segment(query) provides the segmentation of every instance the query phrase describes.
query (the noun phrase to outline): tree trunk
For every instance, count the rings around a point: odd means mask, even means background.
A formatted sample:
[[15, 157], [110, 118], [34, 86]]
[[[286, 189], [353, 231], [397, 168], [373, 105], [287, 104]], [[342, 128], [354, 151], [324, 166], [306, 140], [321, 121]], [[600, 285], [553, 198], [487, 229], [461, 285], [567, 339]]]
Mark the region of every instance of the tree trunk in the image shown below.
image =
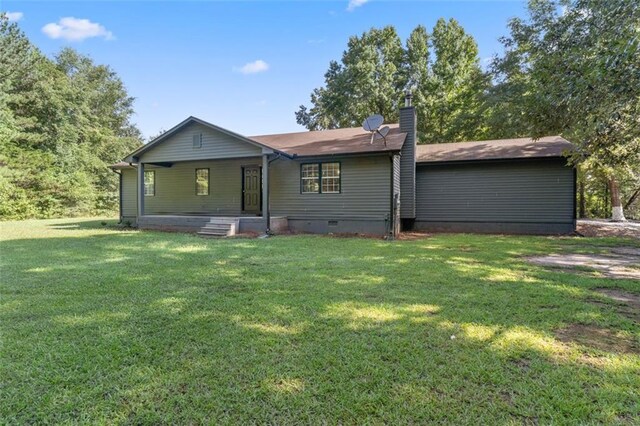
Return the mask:
[[612, 221], [617, 222], [622, 222], [626, 221], [623, 211], [623, 207], [621, 201], [617, 182], [614, 178], [610, 178], [608, 181], [611, 199], [612, 217], [611, 216]]
[[640, 188], [638, 188], [632, 195], [624, 206], [624, 207], [622, 208], [627, 209], [631, 206], [638, 196], [640, 196]]
[[586, 207], [585, 192], [585, 188], [584, 181], [581, 180], [579, 184], [579, 218], [584, 219], [586, 216]]

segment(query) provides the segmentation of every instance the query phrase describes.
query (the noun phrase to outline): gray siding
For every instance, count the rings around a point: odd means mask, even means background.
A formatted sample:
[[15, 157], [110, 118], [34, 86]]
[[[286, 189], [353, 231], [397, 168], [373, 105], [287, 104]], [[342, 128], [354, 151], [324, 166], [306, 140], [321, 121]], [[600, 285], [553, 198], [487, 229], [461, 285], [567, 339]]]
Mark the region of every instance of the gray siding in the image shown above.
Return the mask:
[[[174, 135], [142, 154], [141, 162], [166, 162], [209, 159], [259, 156], [263, 150], [259, 147], [239, 140], [224, 133], [213, 130], [197, 123], [192, 123]], [[202, 147], [198, 148], [193, 148], [193, 136], [202, 133]]]
[[[390, 212], [391, 177], [389, 156], [384, 155], [360, 157], [342, 157], [318, 159], [290, 160], [278, 160], [271, 164], [270, 187], [271, 191], [270, 202], [272, 214], [286, 216], [290, 219], [317, 219], [346, 218], [378, 220], [384, 220]], [[341, 165], [341, 194], [301, 194], [300, 183], [300, 164], [315, 161], [339, 161]]]
[[400, 109], [400, 131], [407, 132], [407, 136], [401, 152], [401, 158], [400, 162], [401, 168], [401, 174], [400, 217], [404, 219], [411, 219], [416, 217], [416, 207], [415, 203], [416, 197], [416, 165], [415, 161], [416, 147], [416, 118], [415, 107], [405, 107]]
[[122, 213], [124, 221], [128, 220], [134, 223], [137, 216], [137, 175], [135, 169], [124, 169], [121, 171], [122, 175], [122, 192], [121, 196], [122, 204]]
[[[244, 159], [221, 160], [175, 163], [172, 167], [168, 168], [146, 166], [144, 170], [154, 170], [156, 174], [155, 179], [155, 196], [145, 196], [145, 214], [194, 213], [208, 213], [216, 215], [237, 215], [242, 213], [242, 166], [260, 164], [261, 158], [248, 158]], [[197, 196], [195, 192], [195, 168], [209, 168], [210, 187], [209, 195], [203, 196]]]
[[[392, 168], [393, 164], [400, 166], [397, 156], [393, 163], [387, 154], [362, 157], [343, 157], [296, 160], [280, 159], [273, 162], [270, 167], [270, 203], [272, 216], [286, 216], [293, 232], [335, 232], [377, 234], [381, 235], [386, 232], [390, 211], [390, 197], [393, 186], [392, 176], [400, 177], [398, 171]], [[145, 170], [155, 170], [155, 196], [145, 196], [145, 215], [188, 213], [198, 213], [214, 215], [241, 215], [242, 189], [242, 166], [259, 165], [261, 158], [253, 158], [175, 163], [171, 168], [146, 166]], [[300, 194], [300, 165], [305, 162], [339, 161], [341, 165], [341, 194]], [[125, 170], [123, 174], [123, 210], [126, 215], [136, 216], [137, 175], [135, 170]], [[210, 196], [195, 196], [195, 168], [210, 168]]]
[[[508, 232], [518, 232], [518, 226], [504, 227], [503, 224], [524, 224], [521, 228], [524, 232], [540, 232], [545, 226], [531, 226], [535, 224], [566, 224], [566, 227], [548, 226], [549, 231], [572, 228], [574, 221], [574, 194], [573, 169], [564, 165], [566, 161], [562, 159], [501, 163], [478, 163], [417, 166], [417, 216], [418, 228], [427, 229], [430, 222], [435, 227], [457, 230], [449, 224], [459, 223], [464, 224], [461, 228], [468, 231], [501, 230]], [[472, 223], [479, 224], [474, 227]]]

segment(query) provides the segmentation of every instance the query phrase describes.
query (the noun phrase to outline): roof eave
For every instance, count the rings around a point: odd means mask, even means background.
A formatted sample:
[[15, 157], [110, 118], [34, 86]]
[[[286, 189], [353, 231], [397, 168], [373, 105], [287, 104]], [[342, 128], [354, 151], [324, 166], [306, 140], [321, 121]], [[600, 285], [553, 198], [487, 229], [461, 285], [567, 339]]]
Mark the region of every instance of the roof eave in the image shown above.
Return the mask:
[[416, 159], [416, 164], [421, 165], [447, 164], [458, 163], [466, 163], [489, 162], [496, 162], [511, 161], [524, 160], [522, 161], [531, 160], [563, 159], [566, 159], [567, 157], [563, 155], [551, 155], [547, 156], [525, 157], [508, 157], [490, 158], [468, 159], [457, 159], [435, 160], [422, 160]]

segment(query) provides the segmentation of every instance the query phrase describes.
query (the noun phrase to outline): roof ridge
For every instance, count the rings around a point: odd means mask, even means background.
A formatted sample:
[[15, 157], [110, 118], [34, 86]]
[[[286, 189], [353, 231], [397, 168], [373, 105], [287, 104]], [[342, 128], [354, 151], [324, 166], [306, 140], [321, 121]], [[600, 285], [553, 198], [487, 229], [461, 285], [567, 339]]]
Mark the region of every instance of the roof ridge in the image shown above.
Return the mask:
[[[248, 138], [262, 137], [266, 137], [283, 136], [304, 134], [315, 133], [341, 131], [361, 129], [363, 133], [369, 133], [361, 127], [340, 127], [342, 128], [328, 129], [314, 130], [310, 130], [295, 132], [264, 134], [248, 136]], [[399, 123], [386, 123], [385, 126], [399, 126]]]

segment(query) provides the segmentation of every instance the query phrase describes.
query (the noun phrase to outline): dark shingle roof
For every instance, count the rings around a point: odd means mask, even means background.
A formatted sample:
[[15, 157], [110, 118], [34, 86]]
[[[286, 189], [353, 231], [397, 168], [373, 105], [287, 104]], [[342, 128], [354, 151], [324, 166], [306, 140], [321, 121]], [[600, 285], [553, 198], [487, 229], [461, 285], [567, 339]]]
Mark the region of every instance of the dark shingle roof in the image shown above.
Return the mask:
[[375, 140], [371, 144], [371, 134], [361, 128], [347, 128], [328, 130], [254, 136], [248, 138], [271, 148], [293, 156], [311, 156], [366, 153], [399, 151], [404, 143], [407, 134], [400, 131], [398, 124], [389, 124], [390, 131], [386, 138], [386, 147], [382, 139]]
[[494, 140], [452, 143], [417, 145], [416, 160], [419, 163], [429, 163], [463, 161], [493, 160], [535, 158], [560, 157], [574, 149], [572, 144], [560, 136], [550, 136], [537, 139], [527, 138]]

